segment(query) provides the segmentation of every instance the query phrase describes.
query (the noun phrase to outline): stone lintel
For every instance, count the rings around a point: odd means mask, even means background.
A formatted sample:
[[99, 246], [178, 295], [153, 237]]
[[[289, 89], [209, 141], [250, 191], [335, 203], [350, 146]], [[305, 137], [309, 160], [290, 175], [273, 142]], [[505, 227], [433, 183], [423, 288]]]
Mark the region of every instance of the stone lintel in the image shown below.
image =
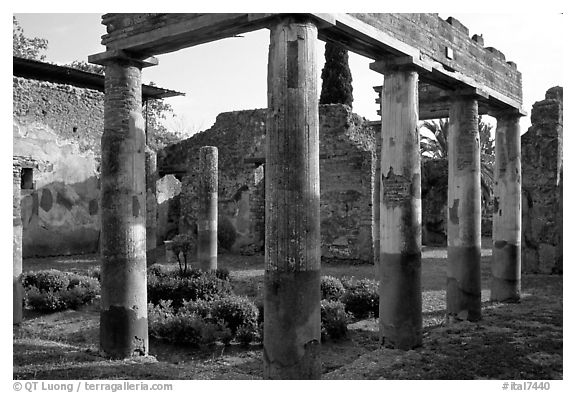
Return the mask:
[[131, 54], [124, 50], [118, 49], [109, 50], [96, 54], [88, 56], [88, 62], [105, 66], [106, 65], [112, 62], [123, 61], [128, 62], [141, 68], [144, 68], [158, 65], [158, 59], [155, 57], [147, 57], [143, 59], [135, 55]]

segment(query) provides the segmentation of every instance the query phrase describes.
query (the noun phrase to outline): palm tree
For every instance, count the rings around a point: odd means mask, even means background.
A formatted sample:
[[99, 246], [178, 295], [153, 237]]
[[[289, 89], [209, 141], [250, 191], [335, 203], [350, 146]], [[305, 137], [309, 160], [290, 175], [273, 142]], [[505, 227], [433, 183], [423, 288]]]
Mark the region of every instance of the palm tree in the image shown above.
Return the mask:
[[425, 157], [432, 159], [448, 159], [448, 136], [449, 120], [440, 118], [438, 122], [432, 121], [424, 121], [420, 128], [425, 128], [433, 134], [433, 138], [421, 134], [420, 146], [421, 154]]

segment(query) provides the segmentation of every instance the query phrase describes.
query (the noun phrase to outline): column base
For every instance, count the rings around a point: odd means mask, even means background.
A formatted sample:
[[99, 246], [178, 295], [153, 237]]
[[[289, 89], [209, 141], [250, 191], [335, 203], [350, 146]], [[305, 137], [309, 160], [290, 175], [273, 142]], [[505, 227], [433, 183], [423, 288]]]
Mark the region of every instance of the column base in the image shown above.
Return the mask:
[[147, 318], [137, 318], [135, 310], [117, 306], [112, 306], [107, 310], [102, 310], [100, 314], [100, 350], [103, 355], [115, 359], [123, 359], [138, 356], [148, 356], [148, 322]]
[[448, 272], [446, 296], [448, 317], [457, 320], [477, 321], [481, 319], [481, 278], [480, 265], [481, 255], [479, 246], [463, 247], [448, 246]]
[[287, 272], [265, 271], [264, 322], [264, 379], [320, 379], [321, 375], [320, 342], [320, 271]]
[[380, 285], [379, 326], [380, 330], [381, 344], [386, 347], [407, 350], [422, 346], [422, 303], [421, 280], [421, 254], [394, 254], [382, 253], [380, 257], [379, 279]]

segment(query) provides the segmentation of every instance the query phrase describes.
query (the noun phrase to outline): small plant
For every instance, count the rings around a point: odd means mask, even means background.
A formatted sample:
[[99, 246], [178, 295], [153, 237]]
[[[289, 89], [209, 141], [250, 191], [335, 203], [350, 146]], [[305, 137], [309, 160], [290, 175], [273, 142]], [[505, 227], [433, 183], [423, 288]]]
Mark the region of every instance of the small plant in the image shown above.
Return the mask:
[[328, 337], [334, 340], [342, 339], [347, 336], [347, 324], [349, 320], [348, 314], [345, 310], [345, 307], [343, 303], [339, 301], [321, 300], [321, 330], [323, 338]]
[[258, 310], [254, 303], [244, 297], [232, 295], [218, 299], [213, 302], [212, 315], [215, 319], [224, 321], [227, 325], [234, 337], [241, 326], [251, 327], [252, 326], [255, 332], [258, 318]]
[[228, 269], [220, 267], [218, 267], [215, 273], [217, 278], [222, 279], [220, 280], [230, 281], [230, 273]]
[[229, 251], [231, 250], [237, 238], [237, 234], [236, 229], [231, 221], [227, 218], [224, 217], [219, 219], [218, 223], [217, 236], [219, 245], [223, 248]]
[[337, 278], [330, 276], [321, 276], [321, 299], [331, 300], [336, 301], [340, 299], [344, 295], [345, 291], [344, 287], [341, 281]]
[[354, 283], [349, 283], [350, 286], [347, 288], [341, 300], [344, 303], [346, 311], [351, 313], [354, 317], [360, 319], [368, 317], [372, 314], [376, 319], [379, 314], [379, 300], [378, 285], [375, 281], [367, 279], [362, 280], [359, 280]]
[[172, 249], [175, 255], [178, 262], [181, 274], [183, 275], [187, 274], [188, 266], [187, 254], [192, 251], [196, 248], [196, 237], [192, 235], [188, 234], [179, 234], [172, 239]]

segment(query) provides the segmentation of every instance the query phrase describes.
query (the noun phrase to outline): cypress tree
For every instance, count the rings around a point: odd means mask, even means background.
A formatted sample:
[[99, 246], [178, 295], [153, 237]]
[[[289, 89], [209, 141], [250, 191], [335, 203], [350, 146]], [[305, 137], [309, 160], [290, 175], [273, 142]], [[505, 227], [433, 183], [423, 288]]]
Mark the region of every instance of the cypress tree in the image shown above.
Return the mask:
[[326, 42], [325, 49], [325, 64], [321, 75], [322, 81], [322, 86], [319, 104], [345, 104], [352, 107], [353, 98], [352, 91], [352, 77], [348, 63], [348, 51], [342, 46], [336, 43], [330, 42]]

